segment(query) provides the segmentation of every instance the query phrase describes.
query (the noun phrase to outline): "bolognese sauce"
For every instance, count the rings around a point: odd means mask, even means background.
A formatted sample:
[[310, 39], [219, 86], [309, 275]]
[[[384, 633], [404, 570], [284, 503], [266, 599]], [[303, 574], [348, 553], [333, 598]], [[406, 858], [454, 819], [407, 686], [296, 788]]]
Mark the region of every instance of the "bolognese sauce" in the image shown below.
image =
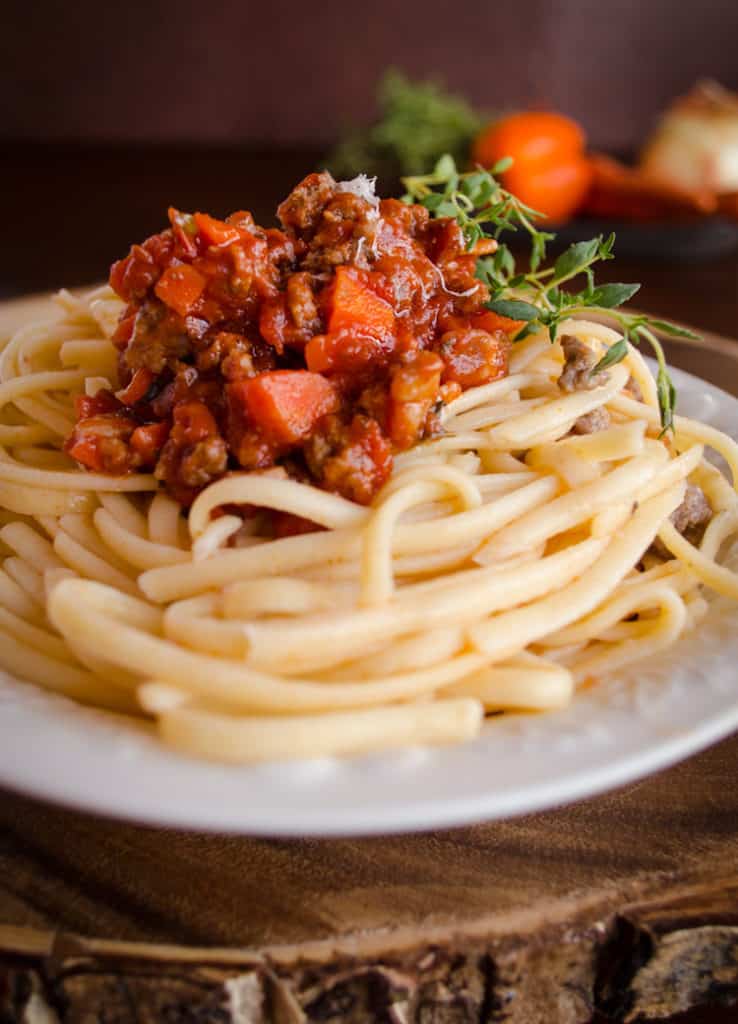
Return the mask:
[[367, 505], [391, 474], [393, 454], [440, 432], [442, 406], [463, 391], [506, 375], [510, 340], [520, 325], [485, 309], [489, 290], [474, 276], [478, 256], [494, 250], [496, 243], [486, 238], [469, 250], [454, 219], [430, 219], [425, 207], [375, 197], [367, 178], [339, 184], [325, 171], [307, 176], [277, 209], [281, 228], [261, 228], [246, 211], [221, 219], [169, 209], [169, 228], [137, 245], [111, 268], [110, 285], [126, 304], [113, 339], [119, 353], [120, 388], [77, 399], [78, 422], [66, 445], [67, 452], [86, 468], [112, 474], [151, 470], [181, 504], [188, 506], [200, 490], [227, 472], [264, 470], [280, 465], [287, 474]]

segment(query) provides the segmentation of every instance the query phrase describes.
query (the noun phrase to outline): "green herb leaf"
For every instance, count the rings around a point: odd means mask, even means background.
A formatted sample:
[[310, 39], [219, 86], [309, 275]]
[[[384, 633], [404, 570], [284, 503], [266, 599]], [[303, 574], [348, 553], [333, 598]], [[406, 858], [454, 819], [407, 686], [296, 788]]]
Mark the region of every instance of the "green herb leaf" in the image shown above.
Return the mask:
[[513, 344], [523, 340], [535, 332], [540, 328], [532, 321], [525, 324], [516, 334], [513, 339]]
[[693, 340], [700, 340], [701, 336], [683, 326], [657, 319], [647, 318], [647, 322], [650, 327], [663, 333], [670, 336], [683, 338]]
[[451, 201], [447, 199], [442, 199], [441, 203], [439, 203], [434, 211], [438, 217], [455, 217], [458, 211], [458, 207]]
[[496, 177], [502, 174], [508, 170], [513, 166], [514, 161], [512, 157], [508, 156], [497, 161], [490, 169], [491, 174]]
[[590, 240], [574, 243], [559, 256], [554, 265], [554, 280], [559, 281], [567, 280], [579, 274], [591, 263], [596, 259], [602, 242], [601, 236]]
[[440, 82], [432, 81], [412, 81], [397, 71], [389, 69], [378, 86], [379, 116], [374, 123], [348, 131], [340, 143], [328, 157], [324, 164], [338, 177], [351, 177], [361, 172], [389, 177], [427, 173], [443, 153], [449, 153], [461, 165], [467, 161], [471, 143], [490, 119], [489, 113], [476, 111], [461, 97], [449, 93]]
[[486, 304], [486, 308], [500, 315], [516, 320], [531, 321], [537, 319], [540, 314], [540, 310], [535, 306], [527, 302], [519, 300], [510, 300], [500, 299]]
[[628, 341], [624, 338], [621, 339], [610, 346], [602, 357], [590, 372], [590, 376], [593, 376], [609, 367], [618, 363], [624, 359], [628, 352]]
[[531, 250], [530, 263], [531, 271], [536, 272], [546, 256], [546, 246], [547, 242], [552, 241], [556, 236], [552, 233], [540, 231], [533, 234], [531, 241]]
[[456, 165], [453, 158], [450, 154], [446, 153], [439, 158], [434, 167], [433, 172], [434, 177], [443, 179], [456, 174]]
[[635, 283], [631, 284], [613, 283], [596, 287], [587, 294], [587, 304], [601, 307], [606, 309], [615, 308], [626, 302], [640, 290], [640, 284]]
[[[435, 173], [403, 179], [409, 196], [425, 205], [436, 216], [453, 216], [464, 232], [469, 248], [483, 236], [497, 238], [505, 231], [523, 229], [528, 234], [531, 246], [530, 269], [524, 273], [516, 273], [515, 262], [506, 245], [499, 245], [494, 257], [482, 257], [477, 261], [476, 276], [489, 290], [490, 298], [485, 307], [497, 313], [525, 323], [514, 339], [519, 340], [542, 328], [547, 329], [551, 343], [556, 340], [561, 324], [567, 317], [591, 311], [605, 313], [621, 327], [624, 337], [607, 350], [592, 372], [597, 372], [622, 360], [627, 354], [629, 342], [637, 346], [642, 339], [648, 341], [658, 360], [657, 390], [663, 431], [672, 428], [676, 396], [661, 345], [653, 330], [659, 330], [672, 336], [694, 338], [694, 334], [686, 328], [640, 314], [618, 311], [638, 290], [638, 284], [615, 283], [596, 286], [592, 264], [613, 258], [614, 234], [574, 243], [560, 255], [553, 266], [540, 269], [545, 257], [546, 243], [555, 236], [539, 229], [534, 222], [539, 215], [502, 187], [490, 172], [478, 170], [460, 175], [453, 161], [438, 161]], [[561, 286], [581, 274], [586, 276], [586, 287], [576, 294]]]
[[660, 365], [658, 370], [656, 386], [661, 418], [662, 427], [661, 436], [669, 430], [673, 428], [673, 421], [676, 404], [676, 393], [674, 385], [665, 366]]
[[[420, 200], [421, 204], [427, 209], [432, 212], [436, 212], [438, 208], [444, 201], [444, 197], [439, 193], [431, 192]], [[413, 202], [412, 197], [410, 197], [410, 201]]]

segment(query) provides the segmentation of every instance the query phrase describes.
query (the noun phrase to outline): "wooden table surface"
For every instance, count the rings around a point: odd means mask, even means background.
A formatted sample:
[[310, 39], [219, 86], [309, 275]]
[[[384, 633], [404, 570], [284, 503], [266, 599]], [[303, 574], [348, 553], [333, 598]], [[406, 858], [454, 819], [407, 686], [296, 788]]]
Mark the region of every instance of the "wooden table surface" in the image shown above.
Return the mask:
[[[287, 841], [198, 835], [118, 824], [0, 793], [0, 1022], [216, 1022], [384, 1021], [394, 1024], [483, 1021], [517, 1024], [581, 1024], [611, 1021], [738, 1022], [738, 737], [733, 737], [682, 764], [620, 791], [551, 812], [483, 826], [407, 837]], [[51, 270], [68, 285], [100, 277], [99, 267], [121, 251], [121, 227], [127, 220], [132, 238], [148, 216], [148, 199], [161, 200], [163, 178], [175, 168], [173, 156], [152, 155], [136, 194], [129, 182], [106, 227], [103, 210], [116, 183], [114, 163], [99, 156], [83, 165], [66, 151], [57, 151], [54, 164], [77, 205], [66, 211], [49, 195], [30, 216], [33, 227], [58, 215], [45, 237], [60, 243], [73, 222], [82, 222], [100, 256], [94, 273], [86, 264], [84, 231], [65, 262], [51, 244], [26, 253], [34, 267], [18, 272], [6, 246], [0, 264], [5, 294], [52, 283]], [[669, 268], [632, 264], [608, 276], [647, 281], [640, 305], [728, 335], [736, 333], [738, 262], [734, 258], [692, 267]], [[215, 210], [237, 206], [235, 160], [202, 155], [183, 165], [176, 186], [188, 198], [200, 173], [204, 201], [176, 201]], [[704, 346], [670, 345], [669, 358], [738, 394], [738, 345], [708, 334]], [[259, 207], [277, 197], [302, 168], [270, 155], [251, 173]], [[42, 162], [16, 153], [9, 169], [30, 197], [42, 176]], [[29, 307], [22, 301], [5, 306], [5, 318], [26, 319]], [[109, 171], [95, 190], [90, 179], [103, 165]], [[223, 202], [214, 203], [220, 166]]]

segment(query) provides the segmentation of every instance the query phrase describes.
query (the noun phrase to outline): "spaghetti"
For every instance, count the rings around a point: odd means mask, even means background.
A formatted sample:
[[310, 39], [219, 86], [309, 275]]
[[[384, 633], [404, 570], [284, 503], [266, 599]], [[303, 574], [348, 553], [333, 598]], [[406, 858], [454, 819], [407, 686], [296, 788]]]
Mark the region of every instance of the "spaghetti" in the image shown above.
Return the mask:
[[[641, 356], [633, 348], [598, 387], [566, 394], [559, 388], [565, 353], [539, 330], [514, 346], [506, 378], [467, 389], [443, 410], [443, 436], [420, 442], [397, 456], [392, 474], [368, 507], [280, 473], [235, 473], [207, 485], [194, 500], [188, 517], [151, 474], [112, 475], [81, 470], [62, 448], [74, 425], [74, 395], [116, 385], [112, 343], [122, 304], [107, 287], [81, 299], [60, 293], [61, 318], [21, 329], [7, 342], [0, 358], [0, 499], [6, 555], [0, 573], [0, 665], [9, 672], [83, 703], [151, 720], [164, 742], [189, 753], [232, 761], [354, 753], [399, 745], [460, 742], [476, 735], [486, 712], [561, 709], [580, 685], [668, 647], [705, 614], [702, 587], [738, 598], [738, 577], [715, 561], [723, 544], [738, 532], [738, 447], [730, 438], [695, 421], [677, 417], [672, 438], [661, 438], [655, 383]], [[264, 536], [237, 509], [252, 507], [284, 511], [324, 527], [316, 532], [276, 538]], [[691, 543], [670, 520], [696, 483], [708, 498], [713, 516], [700, 541]], [[571, 319], [560, 331], [597, 355], [619, 340], [617, 332], [595, 323]], [[584, 436], [571, 432], [578, 419], [606, 409], [610, 425]], [[719, 453], [730, 468], [730, 482], [703, 456], [706, 446]]]

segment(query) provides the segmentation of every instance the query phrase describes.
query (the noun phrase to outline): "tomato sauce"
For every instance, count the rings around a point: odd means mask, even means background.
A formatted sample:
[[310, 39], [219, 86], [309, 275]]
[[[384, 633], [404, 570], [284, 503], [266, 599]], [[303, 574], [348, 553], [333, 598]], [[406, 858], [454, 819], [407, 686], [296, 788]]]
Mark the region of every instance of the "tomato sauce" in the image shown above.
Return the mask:
[[475, 276], [476, 258], [495, 245], [486, 240], [470, 251], [454, 219], [431, 219], [425, 208], [391, 199], [377, 200], [362, 183], [337, 183], [326, 172], [305, 178], [277, 209], [281, 228], [261, 228], [246, 211], [233, 214], [225, 220], [169, 209], [170, 228], [135, 246], [111, 268], [110, 285], [126, 304], [113, 340], [118, 349], [121, 389], [78, 399], [76, 426], [65, 447], [85, 468], [115, 474], [151, 470], [181, 504], [188, 506], [203, 487], [229, 472], [261, 470], [280, 465], [291, 476], [367, 504], [391, 474], [393, 453], [440, 433], [442, 406], [463, 391], [506, 375], [510, 339], [520, 325], [484, 310], [489, 291]]

